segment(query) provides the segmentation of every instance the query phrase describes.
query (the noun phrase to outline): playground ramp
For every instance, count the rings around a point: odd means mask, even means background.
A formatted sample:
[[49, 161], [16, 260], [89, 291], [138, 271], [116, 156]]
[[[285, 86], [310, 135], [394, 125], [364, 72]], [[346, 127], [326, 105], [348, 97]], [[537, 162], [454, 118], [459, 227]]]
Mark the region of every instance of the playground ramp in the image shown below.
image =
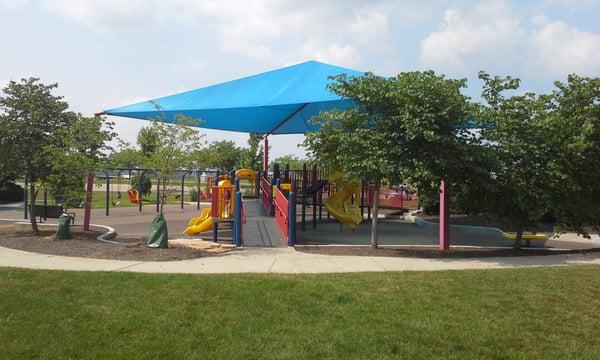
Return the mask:
[[244, 199], [244, 206], [246, 213], [246, 222], [243, 226], [243, 236], [244, 246], [251, 247], [285, 247], [285, 245], [280, 232], [275, 223], [275, 219], [267, 214], [260, 200], [256, 199]]

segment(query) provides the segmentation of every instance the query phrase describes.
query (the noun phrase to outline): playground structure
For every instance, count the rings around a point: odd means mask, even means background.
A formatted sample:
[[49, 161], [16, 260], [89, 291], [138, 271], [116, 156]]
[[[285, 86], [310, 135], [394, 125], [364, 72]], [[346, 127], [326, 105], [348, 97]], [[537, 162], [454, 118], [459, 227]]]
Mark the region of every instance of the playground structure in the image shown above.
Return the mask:
[[[331, 78], [343, 74], [349, 77], [363, 76], [365, 72], [312, 61], [302, 63], [193, 90], [102, 111], [96, 114], [151, 120], [159, 116], [164, 122], [173, 123], [180, 115], [203, 120], [198, 127], [264, 135], [262, 174], [257, 179], [254, 186], [267, 213], [273, 215], [285, 241], [292, 246], [295, 240], [296, 204], [299, 200], [301, 207], [301, 230], [305, 231], [308, 206], [312, 211], [312, 228], [317, 228], [317, 219], [322, 220], [324, 206], [327, 218], [334, 217], [351, 228], [356, 228], [362, 219], [371, 217], [371, 207], [375, 202], [382, 208], [407, 210], [417, 206], [417, 196], [401, 185], [395, 188], [381, 189], [379, 199], [373, 199], [373, 186], [366, 184], [331, 183], [326, 172], [312, 170], [309, 177], [307, 169], [285, 172], [282, 177], [277, 167], [269, 174], [269, 136], [280, 134], [302, 134], [319, 129], [320, 125], [308, 120], [324, 111], [349, 109], [356, 107], [351, 101], [330, 91]], [[448, 249], [450, 245], [449, 234], [449, 206], [448, 185], [444, 179], [439, 178], [440, 219], [438, 237], [440, 249]], [[86, 208], [84, 228], [89, 228], [90, 209]], [[204, 198], [213, 197], [215, 191], [207, 188], [202, 194]], [[241, 195], [238, 181], [243, 177], [241, 173], [235, 184], [235, 196]], [[472, 128], [478, 125], [467, 120], [461, 127]], [[185, 173], [182, 177], [181, 207], [183, 208], [183, 181]], [[216, 221], [213, 228], [214, 235], [218, 226]], [[143, 200], [138, 203], [141, 212]], [[88, 193], [92, 189], [88, 180]], [[107, 194], [107, 216], [109, 210]], [[213, 212], [218, 208], [211, 206]], [[238, 205], [236, 212], [242, 207]]]
[[214, 184], [210, 192], [211, 196], [211, 207], [203, 209], [199, 217], [192, 218], [188, 223], [188, 227], [184, 230], [184, 234], [189, 235], [196, 235], [213, 229], [213, 241], [218, 242], [218, 237], [219, 223], [233, 228], [234, 242], [238, 247], [243, 243], [242, 228], [245, 217], [242, 192], [241, 181], [245, 181], [250, 183], [250, 189], [255, 192], [257, 181], [257, 172], [249, 169], [241, 169], [228, 175], [226, 174], [214, 177]]
[[216, 219], [232, 219], [234, 214], [233, 193], [233, 186], [230, 180], [226, 179], [218, 180], [218, 185], [212, 191], [214, 202], [211, 198], [211, 207], [203, 209], [199, 217], [193, 218], [189, 222], [188, 227], [184, 230], [184, 234], [189, 235], [195, 235], [212, 229]]

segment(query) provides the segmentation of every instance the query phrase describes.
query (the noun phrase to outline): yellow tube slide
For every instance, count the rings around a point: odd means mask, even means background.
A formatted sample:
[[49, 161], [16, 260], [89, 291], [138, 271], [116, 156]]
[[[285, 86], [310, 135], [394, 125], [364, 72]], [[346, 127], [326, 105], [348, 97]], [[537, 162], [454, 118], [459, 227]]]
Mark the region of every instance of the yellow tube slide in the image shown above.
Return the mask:
[[[348, 183], [343, 183], [339, 181], [335, 184], [342, 189], [337, 191], [332, 195], [329, 196], [325, 203], [325, 206], [327, 210], [333, 217], [353, 230], [356, 229], [361, 222], [362, 218], [358, 204], [361, 202], [361, 191], [360, 186]], [[352, 199], [353, 195], [355, 200], [352, 204]]]
[[189, 235], [193, 235], [210, 230], [212, 229], [213, 225], [213, 221], [211, 215], [211, 208], [206, 208], [201, 211], [201, 216], [193, 218], [189, 221], [188, 226], [183, 232], [184, 234]]

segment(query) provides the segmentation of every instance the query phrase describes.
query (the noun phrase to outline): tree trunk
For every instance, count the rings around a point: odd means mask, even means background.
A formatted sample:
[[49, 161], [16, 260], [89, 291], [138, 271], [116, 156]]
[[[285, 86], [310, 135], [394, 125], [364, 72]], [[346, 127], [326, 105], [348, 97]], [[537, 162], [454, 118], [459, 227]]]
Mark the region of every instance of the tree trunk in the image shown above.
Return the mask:
[[378, 203], [380, 188], [380, 181], [376, 181], [374, 185], [373, 200], [372, 220], [371, 235], [371, 245], [373, 249], [378, 248], [378, 231], [377, 233], [378, 227]]
[[90, 170], [88, 173], [86, 193], [84, 209], [84, 218], [83, 231], [90, 231], [91, 213], [91, 206], [93, 198], [93, 184], [95, 175], [93, 170]]
[[35, 183], [31, 181], [30, 186], [30, 194], [29, 211], [32, 229], [34, 235], [39, 235], [39, 230], [37, 222], [35, 209], [36, 197], [37, 193]]
[[523, 234], [523, 229], [519, 227], [516, 232], [516, 236], [514, 244], [514, 249], [517, 250], [521, 249], [522, 240]]

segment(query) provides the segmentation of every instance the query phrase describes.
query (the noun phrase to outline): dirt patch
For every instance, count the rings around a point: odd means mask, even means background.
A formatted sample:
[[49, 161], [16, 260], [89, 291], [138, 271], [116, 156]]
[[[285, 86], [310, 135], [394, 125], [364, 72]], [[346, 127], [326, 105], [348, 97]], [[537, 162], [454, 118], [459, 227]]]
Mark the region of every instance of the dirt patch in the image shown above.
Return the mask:
[[593, 252], [600, 252], [600, 248], [581, 250], [557, 250], [541, 249], [537, 250], [524, 249], [520, 250], [506, 249], [464, 248], [456, 248], [444, 251], [435, 248], [425, 247], [395, 248], [383, 248], [373, 249], [369, 247], [345, 246], [316, 246], [307, 245], [305, 246], [296, 246], [297, 251], [314, 254], [338, 256], [367, 256], [390, 257], [434, 258], [470, 258], [493, 257], [537, 256], [565, 254], [571, 254], [575, 253], [582, 254]]
[[72, 230], [73, 239], [67, 240], [54, 240], [55, 227], [40, 227], [40, 236], [34, 236], [29, 226], [10, 224], [0, 224], [0, 246], [18, 250], [53, 255], [119, 260], [142, 261], [170, 261], [191, 259], [218, 255], [234, 249], [224, 247], [214, 246], [190, 246], [186, 244], [172, 244], [166, 249], [155, 249], [147, 247], [143, 242], [129, 239], [121, 244], [111, 244], [95, 240], [101, 233]]

